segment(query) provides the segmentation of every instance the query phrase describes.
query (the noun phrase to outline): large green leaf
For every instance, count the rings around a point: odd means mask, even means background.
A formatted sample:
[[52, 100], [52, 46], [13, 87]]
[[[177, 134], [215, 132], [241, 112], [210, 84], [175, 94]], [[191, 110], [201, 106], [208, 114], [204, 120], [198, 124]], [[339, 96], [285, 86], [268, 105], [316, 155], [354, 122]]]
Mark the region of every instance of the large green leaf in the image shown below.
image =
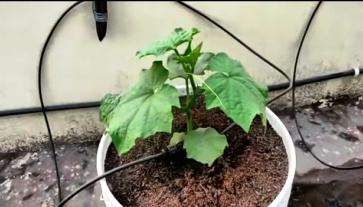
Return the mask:
[[150, 55], [158, 56], [162, 55], [168, 51], [176, 49], [178, 46], [186, 42], [190, 42], [195, 34], [199, 33], [199, 30], [195, 28], [192, 28], [188, 30], [185, 30], [181, 28], [176, 28], [172, 34], [170, 35], [165, 39], [158, 41], [143, 49], [137, 52], [136, 55], [140, 58]]
[[247, 132], [249, 131], [251, 124], [256, 115], [260, 115], [264, 123], [266, 119], [265, 112], [267, 93], [267, 87], [257, 84], [246, 71], [239, 61], [230, 58], [224, 53], [219, 53], [210, 59], [208, 69], [216, 72], [207, 79], [204, 86], [207, 109], [218, 107], [222, 109], [224, 113]]
[[211, 128], [199, 128], [189, 132], [185, 135], [184, 140], [183, 148], [186, 149], [188, 159], [189, 157], [204, 164], [211, 166], [216, 159], [223, 154], [224, 150], [228, 145], [227, 140], [225, 136], [218, 133], [215, 129]]
[[104, 113], [107, 119], [106, 130], [111, 137], [114, 144], [120, 154], [129, 151], [135, 144], [135, 140], [138, 138], [146, 138], [158, 132], [171, 132], [173, 115], [172, 112], [172, 106], [180, 107], [178, 90], [171, 85], [165, 84], [168, 76], [168, 72], [162, 65], [162, 61], [155, 61], [149, 70], [142, 70], [139, 81], [131, 88], [127, 91], [119, 101], [115, 107], [114, 105], [115, 101], [108, 100], [101, 105], [101, 110], [113, 108], [111, 112], [106, 110]]

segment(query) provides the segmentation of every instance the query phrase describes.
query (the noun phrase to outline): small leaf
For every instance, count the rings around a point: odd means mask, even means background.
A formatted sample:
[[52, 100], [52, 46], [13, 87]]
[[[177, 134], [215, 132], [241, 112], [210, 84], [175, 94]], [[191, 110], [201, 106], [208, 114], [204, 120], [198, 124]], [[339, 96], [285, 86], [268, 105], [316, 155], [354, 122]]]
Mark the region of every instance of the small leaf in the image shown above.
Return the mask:
[[186, 72], [184, 70], [183, 66], [179, 61], [176, 54], [172, 54], [168, 57], [167, 62], [167, 69], [169, 72], [169, 79], [174, 79], [179, 77], [184, 78], [188, 77], [187, 76]]
[[208, 62], [211, 58], [213, 55], [213, 53], [201, 53], [200, 50], [201, 52], [202, 43], [200, 43], [197, 47], [192, 50], [188, 55], [178, 56], [176, 54], [172, 54], [168, 57], [167, 62], [167, 68], [169, 71], [169, 79], [174, 79], [179, 77], [183, 78], [187, 78], [188, 74], [186, 73], [191, 73], [191, 71], [186, 72], [183, 66], [183, 64], [192, 68], [194, 67], [194, 72], [192, 73], [198, 75], [202, 75], [204, 74], [204, 70], [207, 69], [208, 63]]
[[205, 74], [204, 73], [204, 70], [206, 70], [208, 66], [209, 62], [209, 60], [215, 55], [212, 53], [207, 52], [209, 53], [202, 53], [199, 57], [195, 65], [194, 70], [194, 74], [201, 75]]
[[184, 54], [184, 56], [189, 54], [192, 50], [191, 47], [192, 41], [189, 41], [186, 49], [185, 50], [183, 56]]
[[[155, 61], [149, 70], [143, 70], [137, 83], [127, 91], [115, 106], [116, 102], [110, 101], [104, 102], [101, 106], [101, 112], [104, 111], [105, 117], [103, 120], [107, 120], [106, 127], [106, 132], [110, 135], [115, 146], [119, 153], [125, 153], [133, 147], [137, 138], [146, 138], [158, 132], [165, 132], [170, 133], [172, 128], [172, 121], [173, 117], [172, 110], [172, 106], [180, 107], [178, 90], [171, 85], [165, 84], [168, 76], [168, 72], [163, 66], [161, 61]], [[111, 111], [106, 110], [104, 109], [112, 109]]]
[[266, 119], [265, 111], [267, 94], [267, 87], [265, 86], [258, 85], [246, 71], [239, 61], [232, 59], [222, 52], [212, 57], [209, 62], [208, 69], [217, 72], [210, 76], [205, 82], [204, 90], [207, 109], [218, 107], [222, 109], [224, 113], [247, 132], [249, 131], [251, 124], [256, 115], [260, 115], [264, 124]]
[[180, 45], [186, 42], [190, 42], [195, 34], [199, 33], [199, 30], [195, 28], [192, 28], [188, 30], [185, 30], [181, 28], [176, 28], [173, 33], [166, 38], [162, 40], [158, 41], [143, 49], [137, 52], [136, 55], [140, 58], [150, 55], [158, 56], [162, 55], [171, 50], [175, 49]]
[[187, 157], [195, 160], [204, 164], [208, 164], [208, 166], [211, 166], [215, 160], [223, 154], [224, 150], [228, 145], [227, 140], [225, 136], [218, 133], [215, 129], [211, 128], [199, 128], [189, 132], [185, 135], [183, 148], [186, 149]]
[[188, 55], [180, 56], [178, 58], [179, 62], [185, 64], [189, 64], [192, 69], [195, 65], [197, 61], [201, 54], [202, 43], [200, 43], [197, 47], [192, 50]]
[[185, 134], [186, 133], [183, 133], [175, 132], [171, 138], [170, 141], [169, 146], [174, 146], [178, 144], [183, 141]]

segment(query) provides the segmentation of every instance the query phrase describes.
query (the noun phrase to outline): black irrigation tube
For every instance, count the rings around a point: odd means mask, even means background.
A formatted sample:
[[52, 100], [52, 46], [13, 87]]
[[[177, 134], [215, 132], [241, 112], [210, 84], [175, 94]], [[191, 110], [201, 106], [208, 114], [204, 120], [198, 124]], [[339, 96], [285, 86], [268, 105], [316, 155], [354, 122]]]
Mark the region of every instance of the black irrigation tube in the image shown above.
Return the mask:
[[[352, 76], [356, 75], [354, 69], [338, 72], [325, 75], [317, 76], [296, 81], [294, 86], [302, 86], [315, 83], [346, 77]], [[70, 110], [77, 109], [90, 108], [99, 107], [100, 103], [99, 100], [94, 102], [84, 102], [67, 104], [53, 105], [44, 107], [45, 111], [49, 112], [54, 111]], [[29, 107], [31, 108], [26, 108], [6, 110], [0, 111], [0, 117], [17, 115], [21, 115], [33, 113], [37, 113], [42, 112], [41, 107]], [[280, 90], [287, 89], [289, 85], [289, 81], [284, 83], [268, 85], [268, 90], [271, 92]], [[360, 74], [363, 74], [363, 68], [360, 68]]]
[[[316, 83], [330, 80], [337, 79], [345, 77], [354, 76], [355, 74], [355, 69], [350, 69], [350, 70], [339, 72], [328, 74], [327, 75], [315, 76], [313, 77], [300, 80], [296, 80], [293, 87], [300, 86]], [[283, 83], [279, 84], [273, 85], [268, 86], [269, 91], [274, 91], [283, 89], [288, 87], [289, 83]], [[359, 69], [360, 73], [358, 74], [363, 74], [363, 68], [361, 68]]]
[[[307, 150], [313, 157], [316, 160], [323, 165], [336, 170], [354, 170], [363, 169], [363, 165], [354, 166], [350, 167], [339, 166], [335, 166], [324, 161], [315, 154], [310, 148], [305, 140], [305, 138], [302, 133], [300, 129], [298, 120], [296, 115], [296, 111], [295, 86], [297, 70], [298, 65], [301, 52], [305, 39], [307, 35], [313, 19], [322, 3], [322, 1], [319, 1], [319, 2], [315, 8], [309, 20], [305, 29], [301, 40], [298, 48], [294, 63], [293, 73], [292, 84], [293, 85], [292, 90], [292, 113], [298, 134], [302, 142], [305, 146]], [[355, 75], [359, 75], [362, 71], [360, 70], [355, 73]]]
[[47, 130], [48, 134], [49, 142], [51, 148], [53, 161], [54, 163], [56, 174], [57, 181], [58, 195], [58, 199], [62, 201], [62, 194], [61, 183], [60, 172], [58, 168], [57, 160], [57, 156], [50, 126], [46, 112], [43, 98], [42, 89], [42, 70], [43, 62], [47, 49], [48, 43], [50, 42], [51, 38], [57, 27], [61, 22], [64, 17], [74, 8], [81, 3], [83, 2], [81, 1], [74, 3], [64, 11], [60, 17], [56, 21], [48, 35], [42, 48], [40, 57], [38, 65], [38, 77], [37, 82], [39, 99], [41, 107], [41, 111], [43, 115]]
[[[78, 109], [89, 108], [98, 107], [100, 106], [100, 102], [98, 101], [94, 102], [86, 102], [67, 104], [63, 104], [50, 106], [46, 106], [44, 107], [45, 111], [49, 112], [52, 111], [56, 111], [69, 110]], [[43, 112], [42, 111], [40, 107], [31, 107], [29, 108], [14, 109], [8, 110], [0, 111], [0, 117], [3, 116], [23, 115], [26, 114]]]

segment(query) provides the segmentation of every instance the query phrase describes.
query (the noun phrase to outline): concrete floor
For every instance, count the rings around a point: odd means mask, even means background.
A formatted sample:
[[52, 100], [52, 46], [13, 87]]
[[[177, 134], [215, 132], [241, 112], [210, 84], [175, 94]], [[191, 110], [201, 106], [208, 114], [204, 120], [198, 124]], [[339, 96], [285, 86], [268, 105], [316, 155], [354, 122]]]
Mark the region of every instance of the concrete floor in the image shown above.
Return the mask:
[[[301, 125], [301, 129], [307, 140], [311, 149], [322, 159], [334, 165], [351, 166], [363, 164], [363, 97], [350, 98], [344, 97], [340, 101], [323, 100], [319, 103], [299, 109], [298, 118]], [[293, 121], [286, 111], [277, 113], [288, 128], [294, 140], [297, 151], [297, 169], [294, 187], [289, 206], [306, 207], [363, 207], [363, 170], [347, 171], [340, 171], [329, 169], [314, 160], [299, 141]], [[41, 151], [8, 154], [0, 154], [0, 206], [5, 207], [21, 206], [36, 207], [54, 206], [57, 191], [51, 156], [48, 149]], [[59, 164], [61, 168], [61, 175], [63, 193], [68, 194], [88, 180], [96, 176], [95, 167], [95, 162], [97, 143], [89, 143], [80, 145], [58, 145]], [[100, 192], [100, 188], [98, 184], [81, 193], [69, 202], [68, 206], [100, 206], [104, 206]]]

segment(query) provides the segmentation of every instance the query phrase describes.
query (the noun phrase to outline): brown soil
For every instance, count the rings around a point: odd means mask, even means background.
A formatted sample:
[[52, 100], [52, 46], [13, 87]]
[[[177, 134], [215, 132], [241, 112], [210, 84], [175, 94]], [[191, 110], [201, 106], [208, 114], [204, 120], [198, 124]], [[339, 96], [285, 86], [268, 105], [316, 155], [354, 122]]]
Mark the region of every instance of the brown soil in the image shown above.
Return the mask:
[[[244, 133], [241, 128], [235, 126], [226, 133], [229, 145], [223, 156], [216, 161], [212, 167], [200, 164], [195, 161], [186, 158], [185, 151], [181, 149], [171, 155], [128, 168], [107, 178], [107, 182], [112, 192], [122, 205], [127, 206], [157, 207], [164, 206], [172, 207], [187, 206], [204, 206], [208, 207], [217, 206], [229, 207], [234, 206], [248, 207], [253, 206], [267, 206], [277, 195], [286, 180], [288, 168], [287, 158], [281, 138], [268, 126], [264, 134], [265, 129], [257, 119], [253, 125], [249, 134]], [[138, 141], [136, 146], [125, 156], [119, 157], [113, 146], [111, 146], [106, 159], [106, 170], [145, 156], [159, 152], [168, 144], [171, 135], [160, 133], [151, 138]], [[228, 126], [231, 122], [220, 110], [216, 109], [206, 111], [200, 99], [197, 108], [193, 111], [194, 127], [213, 127], [220, 132]], [[176, 111], [174, 125], [175, 131], [182, 131], [186, 128], [184, 115]]]

